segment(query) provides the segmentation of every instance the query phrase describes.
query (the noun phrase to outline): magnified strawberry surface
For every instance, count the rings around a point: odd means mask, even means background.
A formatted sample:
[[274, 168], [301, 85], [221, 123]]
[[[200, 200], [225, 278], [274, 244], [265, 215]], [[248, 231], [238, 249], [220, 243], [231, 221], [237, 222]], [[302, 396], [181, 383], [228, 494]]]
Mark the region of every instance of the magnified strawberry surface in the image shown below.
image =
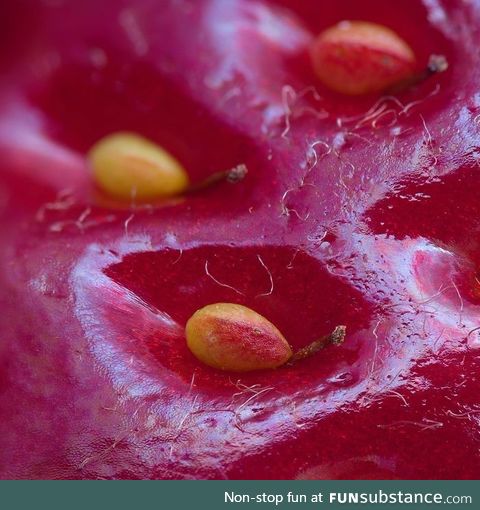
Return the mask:
[[[133, 1], [14, 0], [0, 3], [0, 89], [0, 306], [0, 476], [4, 478], [181, 479], [204, 478], [314, 479], [337, 478], [476, 478], [479, 472], [480, 408], [477, 377], [480, 341], [480, 182], [479, 3], [455, 1], [355, 2], [205, 0]], [[349, 96], [333, 91], [320, 81], [311, 61], [311, 48], [320, 33], [344, 20], [360, 20], [389, 28], [412, 49], [419, 74], [433, 54], [445, 57], [449, 69], [396, 91]], [[214, 303], [242, 304], [272, 322], [296, 352], [340, 326], [347, 327], [344, 341], [280, 368], [240, 373], [211, 368], [192, 355], [185, 341], [185, 324], [197, 310]], [[108, 134], [133, 132], [162, 148], [183, 166], [192, 185], [185, 193], [156, 201], [118, 201], [96, 188], [87, 153]], [[244, 169], [238, 183], [208, 178], [238, 168]]]

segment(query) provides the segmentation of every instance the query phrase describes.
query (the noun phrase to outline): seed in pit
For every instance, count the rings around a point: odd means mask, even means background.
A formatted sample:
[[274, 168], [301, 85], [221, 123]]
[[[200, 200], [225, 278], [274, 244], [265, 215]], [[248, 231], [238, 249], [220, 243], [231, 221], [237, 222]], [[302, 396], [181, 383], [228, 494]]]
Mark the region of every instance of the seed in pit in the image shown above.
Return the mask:
[[415, 74], [415, 55], [410, 46], [392, 30], [382, 25], [361, 21], [343, 21], [322, 32], [315, 41], [311, 49], [311, 59], [316, 76], [328, 87], [337, 92], [350, 95], [359, 95], [382, 91], [405, 81], [409, 81]]
[[245, 306], [229, 303], [218, 303], [208, 305], [195, 312], [188, 321], [186, 327], [186, 336], [187, 344], [192, 353], [201, 361], [207, 365], [222, 370], [236, 372], [243, 372], [276, 368], [286, 363], [292, 357], [292, 351], [290, 346], [279, 330], [263, 316]]
[[109, 195], [120, 200], [132, 200], [147, 201], [175, 195], [185, 191], [189, 182], [187, 173], [181, 164], [163, 148], [141, 136], [131, 133], [120, 132], [109, 135], [97, 142], [90, 151], [88, 157], [92, 167], [94, 179], [100, 188]]

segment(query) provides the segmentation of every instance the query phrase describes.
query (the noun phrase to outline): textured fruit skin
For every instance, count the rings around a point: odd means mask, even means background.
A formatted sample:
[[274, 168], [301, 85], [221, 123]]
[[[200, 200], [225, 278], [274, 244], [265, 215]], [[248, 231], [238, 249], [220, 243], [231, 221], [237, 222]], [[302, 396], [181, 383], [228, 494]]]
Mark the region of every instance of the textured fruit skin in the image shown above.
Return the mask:
[[188, 177], [186, 172], [180, 164], [169, 154], [159, 146], [140, 136], [130, 133], [114, 133], [98, 141], [90, 151], [88, 157], [92, 167], [95, 181], [107, 194], [118, 199], [130, 201], [134, 200], [147, 201], [182, 193], [188, 185]]
[[[144, 478], [402, 478], [477, 478], [480, 471], [478, 377], [480, 365], [477, 328], [480, 300], [471, 291], [480, 262], [479, 69], [480, 8], [477, 2], [293, 1], [258, 3], [235, 0], [162, 1], [161, 14], [158, 1], [47, 2], [1, 1], [0, 60], [0, 411], [0, 478]], [[434, 51], [447, 57], [451, 68], [396, 97], [408, 110], [389, 99], [377, 117], [364, 118], [379, 98], [338, 96], [317, 85], [323, 101], [299, 93], [316, 83], [307, 51], [317, 34], [342, 19], [367, 19], [390, 27], [410, 42], [420, 63]], [[97, 206], [85, 155], [93, 144], [110, 133], [124, 130], [142, 134], [175, 155], [195, 181], [244, 162], [249, 175], [238, 184], [220, 183], [179, 203], [125, 211]], [[235, 302], [256, 310], [275, 324], [295, 350], [343, 323], [349, 332], [343, 344], [288, 368], [230, 376], [199, 363], [186, 346], [184, 328], [189, 317], [206, 303]], [[132, 36], [132, 17], [149, 43]], [[315, 161], [311, 147], [314, 142], [318, 161], [300, 188], [301, 180]], [[296, 91], [297, 101], [284, 92], [287, 84]], [[289, 130], [284, 116], [291, 109]]]
[[390, 87], [412, 78], [415, 68], [415, 55], [411, 48], [395, 32], [384, 26], [372, 23], [360, 21], [343, 21], [322, 32], [312, 46], [311, 54], [312, 62], [316, 75], [324, 84], [333, 90], [344, 94], [353, 95], [367, 94], [385, 90]]
[[198, 359], [208, 365], [221, 370], [240, 372], [276, 368], [286, 363], [293, 354], [287, 341], [280, 332], [273, 324], [256, 312], [242, 305], [227, 303], [217, 303], [206, 306], [195, 312], [186, 324], [186, 338], [188, 347]]

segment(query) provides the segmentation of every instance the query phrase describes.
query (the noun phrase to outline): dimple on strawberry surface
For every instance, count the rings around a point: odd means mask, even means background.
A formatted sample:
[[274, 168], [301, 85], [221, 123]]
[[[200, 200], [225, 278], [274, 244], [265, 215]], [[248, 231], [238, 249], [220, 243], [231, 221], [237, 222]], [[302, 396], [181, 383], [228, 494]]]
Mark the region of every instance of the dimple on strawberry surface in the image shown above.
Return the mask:
[[[0, 110], [0, 304], [0, 474], [2, 478], [213, 478], [307, 479], [344, 478], [477, 478], [479, 470], [478, 331], [480, 314], [480, 232], [479, 211], [480, 101], [477, 41], [480, 34], [480, 3], [459, 1], [355, 2], [205, 0], [137, 1], [27, 1], [2, 3]], [[383, 24], [399, 33], [414, 51], [421, 67], [432, 53], [446, 55], [449, 70], [394, 95], [348, 97], [328, 90], [315, 78], [308, 51], [319, 32], [347, 18]], [[345, 324], [346, 341], [289, 366], [249, 373], [224, 373], [202, 364], [187, 348], [184, 327], [197, 309], [219, 301], [244, 305], [263, 315], [279, 329], [295, 351]], [[244, 165], [249, 173], [238, 183], [223, 182], [155, 204], [115, 203], [95, 190], [85, 155], [94, 143], [113, 132], [135, 132], [166, 148], [185, 168], [194, 184], [215, 173]]]

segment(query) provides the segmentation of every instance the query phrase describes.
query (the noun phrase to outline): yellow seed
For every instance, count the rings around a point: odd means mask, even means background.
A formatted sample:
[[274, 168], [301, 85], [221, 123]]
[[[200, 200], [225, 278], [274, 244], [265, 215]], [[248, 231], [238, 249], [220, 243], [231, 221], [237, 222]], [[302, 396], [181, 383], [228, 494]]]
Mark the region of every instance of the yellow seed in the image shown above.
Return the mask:
[[293, 356], [290, 346], [279, 330], [263, 316], [244, 306], [230, 303], [218, 303], [208, 305], [194, 313], [187, 323], [186, 328], [186, 336], [187, 344], [192, 353], [202, 362], [217, 369], [238, 372], [276, 368], [286, 363]]
[[90, 151], [88, 157], [92, 167], [95, 180], [99, 187], [109, 195], [122, 200], [138, 199], [140, 201], [147, 201], [182, 193], [188, 185], [188, 176], [182, 165], [170, 154], [161, 147], [141, 136], [131, 133], [120, 132], [109, 135], [97, 142]]

